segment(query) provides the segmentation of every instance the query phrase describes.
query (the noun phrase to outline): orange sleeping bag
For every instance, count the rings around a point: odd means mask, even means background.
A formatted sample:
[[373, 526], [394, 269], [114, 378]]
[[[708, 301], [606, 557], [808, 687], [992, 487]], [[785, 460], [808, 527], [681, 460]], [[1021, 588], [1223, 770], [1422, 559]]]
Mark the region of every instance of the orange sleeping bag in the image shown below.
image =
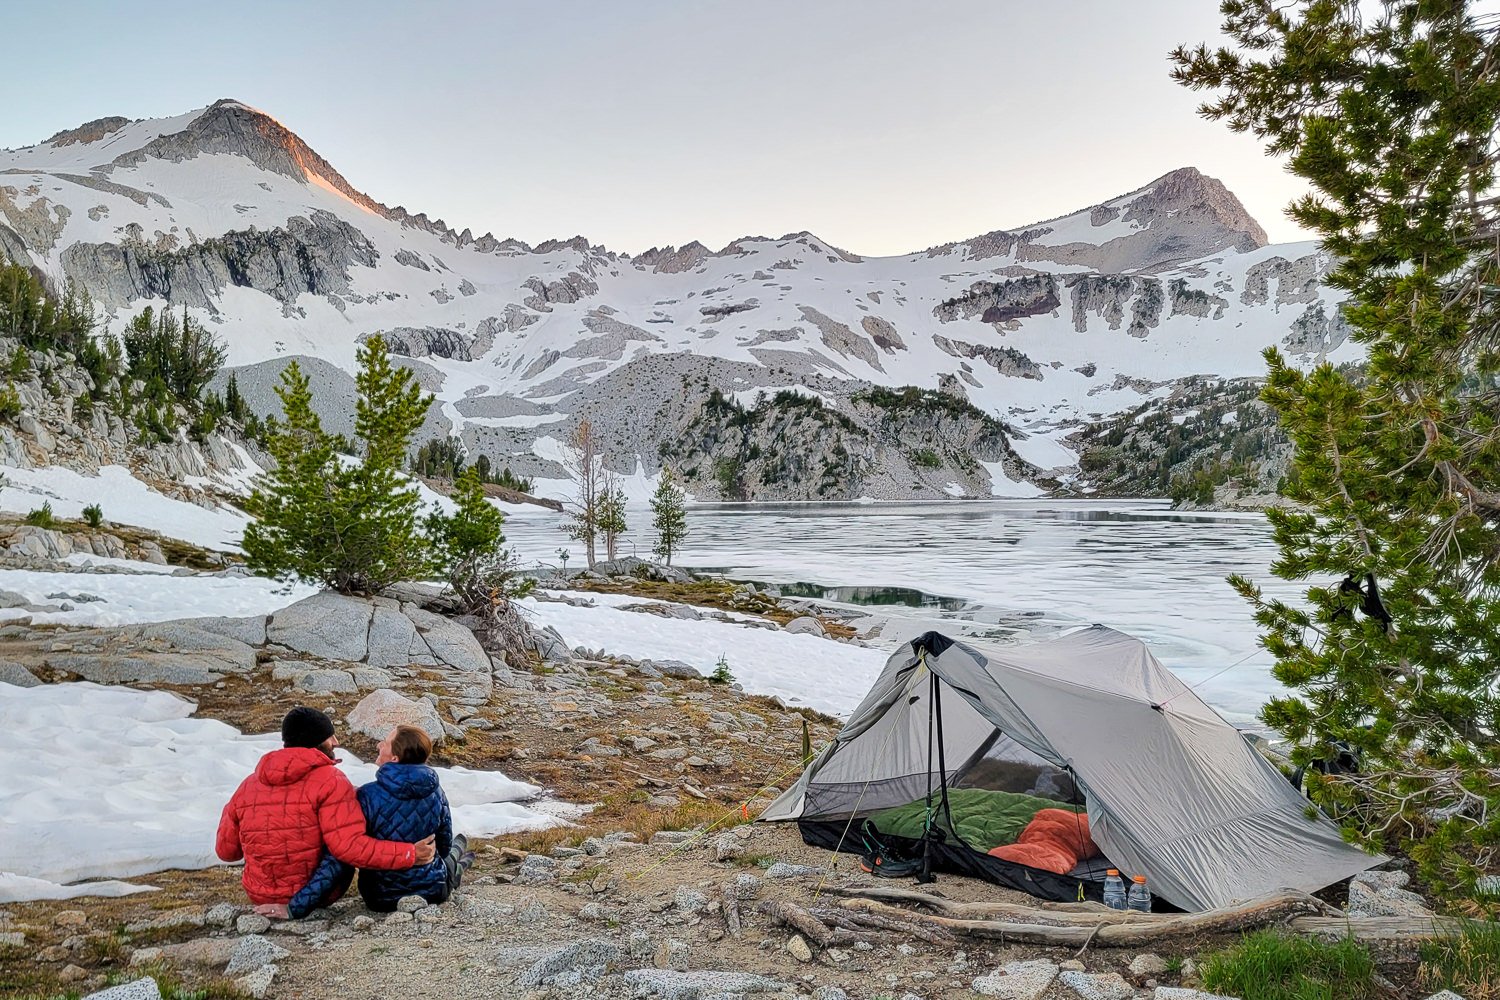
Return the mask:
[[1065, 874], [1077, 866], [1080, 861], [1098, 855], [1100, 851], [1089, 836], [1088, 817], [1084, 814], [1062, 809], [1042, 809], [1037, 812], [1018, 837], [1015, 843], [994, 847], [987, 854], [1001, 859], [1059, 874]]

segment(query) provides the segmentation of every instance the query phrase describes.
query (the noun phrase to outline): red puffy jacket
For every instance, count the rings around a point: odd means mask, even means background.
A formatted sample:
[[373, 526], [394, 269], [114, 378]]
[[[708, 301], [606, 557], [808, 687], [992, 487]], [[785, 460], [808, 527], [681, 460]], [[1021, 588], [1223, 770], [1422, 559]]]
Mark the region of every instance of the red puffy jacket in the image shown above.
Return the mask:
[[351, 782], [322, 751], [308, 748], [286, 748], [266, 754], [225, 805], [217, 833], [216, 852], [221, 861], [232, 862], [244, 858], [243, 885], [252, 903], [285, 903], [312, 878], [325, 846], [337, 859], [359, 868], [404, 869], [415, 864], [416, 852], [413, 844], [376, 840], [366, 835], [366, 822]]

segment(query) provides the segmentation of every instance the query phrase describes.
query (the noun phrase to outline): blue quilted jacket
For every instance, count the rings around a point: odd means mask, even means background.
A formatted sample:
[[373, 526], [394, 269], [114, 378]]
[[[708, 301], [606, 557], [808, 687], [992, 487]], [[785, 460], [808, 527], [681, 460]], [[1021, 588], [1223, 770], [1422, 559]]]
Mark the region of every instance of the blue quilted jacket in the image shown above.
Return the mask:
[[365, 816], [369, 835], [379, 838], [412, 843], [435, 834], [437, 854], [431, 863], [402, 870], [381, 871], [362, 869], [359, 874], [359, 891], [369, 909], [377, 911], [392, 911], [401, 897], [411, 895], [422, 896], [431, 903], [443, 903], [448, 897], [447, 874], [443, 860], [449, 853], [452, 843], [452, 824], [450, 807], [436, 773], [426, 765], [387, 763], [380, 767], [375, 781], [358, 788], [358, 799]]

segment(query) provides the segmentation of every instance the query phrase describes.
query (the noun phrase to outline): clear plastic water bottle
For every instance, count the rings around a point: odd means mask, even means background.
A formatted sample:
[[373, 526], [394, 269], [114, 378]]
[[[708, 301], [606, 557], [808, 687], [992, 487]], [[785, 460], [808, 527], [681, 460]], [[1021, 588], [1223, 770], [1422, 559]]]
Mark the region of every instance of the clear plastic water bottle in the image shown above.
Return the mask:
[[1103, 901], [1107, 907], [1117, 910], [1125, 910], [1127, 906], [1127, 899], [1125, 887], [1118, 870], [1112, 868], [1107, 870], [1106, 879], [1104, 880]]
[[1152, 898], [1146, 884], [1146, 877], [1142, 875], [1135, 875], [1129, 888], [1127, 896], [1127, 906], [1130, 910], [1142, 912], [1150, 912], [1152, 908]]

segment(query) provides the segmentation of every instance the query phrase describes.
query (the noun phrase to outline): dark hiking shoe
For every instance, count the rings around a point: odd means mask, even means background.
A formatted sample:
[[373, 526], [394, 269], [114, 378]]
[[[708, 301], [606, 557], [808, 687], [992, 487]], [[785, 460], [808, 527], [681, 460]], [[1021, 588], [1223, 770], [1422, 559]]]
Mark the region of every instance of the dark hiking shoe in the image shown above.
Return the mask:
[[880, 855], [873, 855], [861, 858], [860, 866], [864, 871], [877, 877], [888, 878], [909, 878], [920, 874], [922, 867], [922, 859], [896, 860]]

